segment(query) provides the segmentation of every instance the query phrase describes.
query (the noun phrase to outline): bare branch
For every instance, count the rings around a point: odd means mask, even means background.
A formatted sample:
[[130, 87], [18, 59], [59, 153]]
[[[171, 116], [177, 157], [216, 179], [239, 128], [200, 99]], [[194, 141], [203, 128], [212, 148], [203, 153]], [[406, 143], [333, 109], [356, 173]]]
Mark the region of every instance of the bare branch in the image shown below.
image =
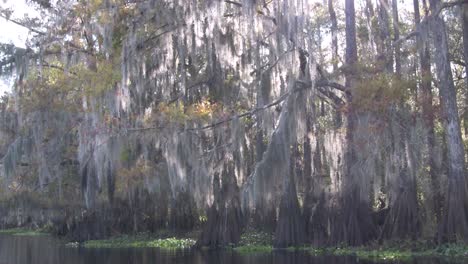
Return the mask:
[[[295, 84], [300, 86], [292, 90], [283, 94], [276, 100], [264, 106], [255, 108], [240, 114], [230, 116], [224, 119], [215, 122], [209, 125], [197, 128], [192, 128], [181, 131], [182, 132], [195, 131], [199, 131], [214, 128], [218, 126], [239, 118], [250, 116], [252, 116], [260, 112], [280, 104], [285, 100], [291, 95], [295, 93], [312, 87], [312, 82], [298, 80]], [[327, 90], [320, 86], [319, 87], [315, 82], [315, 86], [321, 94], [332, 101], [335, 105], [339, 107], [344, 105], [345, 103], [342, 98], [341, 98], [332, 92]], [[164, 129], [164, 126], [157, 126], [155, 127], [133, 128], [126, 129], [126, 131], [131, 132], [139, 132], [160, 129]], [[332, 82], [328, 82], [327, 86], [332, 87], [331, 85], [338, 87], [340, 87], [336, 89], [342, 88], [342, 85]]]
[[2, 13], [0, 11], [0, 17], [4, 18], [4, 19], [22, 27], [23, 27], [33, 32], [41, 35], [45, 35], [46, 33], [33, 28], [29, 26], [24, 23], [14, 19], [9, 18]]
[[225, 0], [226, 3], [235, 5], [241, 7], [242, 7], [242, 4], [241, 3], [229, 0]]
[[456, 0], [458, 1], [447, 2], [443, 2], [439, 7], [435, 13], [431, 15], [438, 16], [443, 9], [450, 8], [455, 6], [464, 4], [468, 4], [468, 0]]
[[318, 90], [319, 92], [331, 100], [332, 100], [335, 105], [340, 107], [341, 106], [345, 105], [345, 104], [344, 100], [332, 92], [319, 87]]
[[331, 82], [326, 79], [323, 78], [317, 81], [316, 82], [316, 87], [330, 87], [339, 90], [343, 92], [347, 92], [346, 87], [340, 84], [335, 82]]
[[[192, 128], [181, 131], [181, 132], [194, 131], [198, 131], [202, 130], [211, 129], [218, 126], [236, 119], [240, 118], [254, 115], [258, 112], [263, 111], [279, 104], [289, 97], [291, 95], [295, 93], [312, 87], [312, 82], [296, 81], [296, 85], [300, 85], [301, 86], [283, 94], [276, 100], [264, 106], [255, 108], [240, 114], [230, 116], [230, 117], [217, 121], [209, 125], [204, 126], [199, 128]], [[159, 129], [163, 129], [164, 127], [159, 126], [155, 127], [133, 128], [127, 129], [128, 132], [138, 132]]]
[[412, 32], [401, 38], [400, 38], [393, 43], [397, 44], [401, 44], [400, 43], [408, 40], [419, 35], [419, 31], [414, 31]]

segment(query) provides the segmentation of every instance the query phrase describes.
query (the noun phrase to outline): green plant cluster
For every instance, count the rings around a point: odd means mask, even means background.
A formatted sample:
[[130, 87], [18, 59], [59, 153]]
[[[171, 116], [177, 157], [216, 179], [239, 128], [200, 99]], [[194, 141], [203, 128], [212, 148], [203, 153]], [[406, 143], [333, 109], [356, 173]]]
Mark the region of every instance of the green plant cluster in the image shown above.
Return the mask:
[[273, 236], [265, 232], [254, 230], [249, 230], [242, 235], [238, 246], [234, 247], [234, 250], [241, 253], [267, 253], [272, 251], [273, 249], [272, 245], [273, 241]]
[[176, 238], [174, 237], [161, 239], [161, 238], [156, 239], [146, 235], [142, 235], [130, 236], [125, 235], [105, 240], [91, 240], [84, 243], [84, 248], [138, 248], [149, 247], [167, 249], [180, 249], [189, 248], [193, 246], [196, 241], [192, 239], [186, 238]]
[[355, 256], [361, 259], [368, 259], [376, 261], [408, 260], [417, 257], [435, 257], [460, 258], [468, 257], [468, 245], [462, 244], [445, 244], [435, 247], [431, 247], [424, 243], [415, 242], [409, 243], [402, 242], [402, 244], [397, 246], [393, 245], [393, 246], [384, 245], [380, 247], [375, 247], [371, 246], [367, 247], [347, 248], [346, 247], [340, 248], [309, 248], [308, 251], [314, 255], [325, 255], [348, 256]]
[[242, 245], [244, 246], [239, 246], [234, 248], [234, 250], [242, 254], [261, 253], [270, 253], [273, 249], [274, 248], [270, 245]]
[[343, 256], [350, 255], [354, 255], [361, 259], [385, 260], [402, 260], [409, 259], [414, 256], [411, 251], [385, 250], [371, 250], [364, 248], [336, 248], [338, 249], [333, 249], [329, 251], [333, 255]]
[[25, 228], [12, 228], [10, 229], [4, 229], [0, 230], [0, 234], [10, 235], [19, 236], [37, 236], [48, 235], [48, 234], [45, 230], [41, 229], [35, 229], [37, 230]]

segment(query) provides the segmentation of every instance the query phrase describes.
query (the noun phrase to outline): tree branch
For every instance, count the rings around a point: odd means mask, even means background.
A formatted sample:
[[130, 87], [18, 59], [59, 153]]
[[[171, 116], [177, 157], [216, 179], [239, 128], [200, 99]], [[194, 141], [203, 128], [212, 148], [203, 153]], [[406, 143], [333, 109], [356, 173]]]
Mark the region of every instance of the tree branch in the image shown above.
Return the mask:
[[405, 36], [401, 38], [400, 38], [394, 42], [396, 44], [400, 44], [401, 42], [406, 41], [414, 37], [418, 36], [420, 32], [417, 30], [412, 32], [411, 32]]
[[229, 0], [225, 0], [226, 3], [235, 5], [241, 7], [242, 7], [242, 4], [241, 3]]
[[[187, 129], [181, 132], [192, 131], [198, 131], [203, 130], [210, 129], [239, 118], [256, 115], [256, 113], [278, 105], [288, 98], [291, 95], [295, 93], [312, 87], [312, 82], [308, 82], [300, 80], [296, 81], [296, 85], [300, 85], [300, 86], [290, 91], [283, 94], [276, 100], [264, 106], [255, 108], [240, 114], [229, 116], [229, 117], [215, 122], [209, 125], [204, 126], [199, 128], [193, 128]], [[333, 101], [336, 106], [343, 106], [345, 103], [342, 98], [330, 91], [324, 90], [322, 86], [318, 86], [316, 82], [314, 87], [318, 88], [319, 92], [328, 98]], [[159, 126], [154, 127], [134, 128], [127, 129], [128, 132], [139, 132], [158, 129], [162, 129], [165, 127]], [[342, 85], [332, 82], [328, 82], [328, 84], [338, 87], [341, 89]]]
[[347, 92], [346, 87], [340, 84], [335, 82], [331, 82], [328, 80], [324, 78], [320, 79], [321, 80], [316, 81], [316, 87], [329, 87], [334, 88], [343, 92]]
[[[187, 129], [181, 132], [192, 131], [198, 131], [202, 130], [211, 129], [218, 126], [236, 119], [242, 118], [243, 117], [255, 115], [256, 113], [267, 109], [277, 105], [284, 101], [286, 99], [292, 94], [299, 91], [307, 89], [312, 87], [312, 82], [296, 81], [296, 85], [299, 84], [301, 86], [283, 94], [276, 100], [264, 106], [255, 108], [240, 114], [230, 116], [230, 117], [217, 121], [209, 125], [204, 126], [199, 128], [193, 128]], [[155, 127], [133, 128], [126, 129], [131, 132], [138, 132], [158, 129], [162, 129], [165, 127], [157, 126]]]
[[23, 27], [35, 33], [42, 35], [46, 35], [46, 33], [35, 29], [25, 24], [24, 23], [14, 19], [9, 18], [2, 13], [0, 11], [0, 17], [4, 18], [4, 19], [22, 27]]
[[437, 16], [438, 16], [443, 9], [450, 8], [455, 6], [464, 4], [468, 4], [468, 0], [456, 0], [458, 1], [446, 2], [441, 3], [441, 4], [435, 13], [430, 15]]

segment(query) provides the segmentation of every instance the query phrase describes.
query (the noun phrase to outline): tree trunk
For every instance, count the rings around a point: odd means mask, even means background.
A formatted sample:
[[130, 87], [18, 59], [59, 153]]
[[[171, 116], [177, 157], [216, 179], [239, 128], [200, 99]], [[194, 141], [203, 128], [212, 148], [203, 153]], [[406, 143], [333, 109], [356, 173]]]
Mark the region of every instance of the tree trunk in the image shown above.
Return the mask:
[[[396, 164], [394, 164], [397, 169], [397, 177], [390, 185], [390, 201], [389, 210], [379, 239], [393, 239], [391, 238], [402, 239], [416, 239], [420, 229], [418, 213], [418, 207], [415, 177], [413, 167], [411, 150], [408, 145], [408, 133], [410, 122], [407, 117], [409, 111], [403, 99], [391, 107], [390, 111], [396, 111], [392, 121], [397, 124], [397, 128], [392, 130], [392, 137], [394, 141], [391, 155], [393, 155]], [[400, 45], [397, 43], [400, 37], [399, 32], [399, 28], [398, 7], [397, 0], [392, 0], [392, 12], [393, 18], [394, 40], [393, 45], [395, 64], [395, 69], [394, 73], [397, 80], [401, 80], [402, 76], [401, 67], [401, 58]]]
[[395, 72], [398, 78], [402, 77], [401, 76], [401, 56], [400, 45], [398, 41], [400, 38], [399, 24], [398, 5], [398, 0], [392, 0], [392, 11], [393, 19], [394, 39], [394, 47], [395, 67]]
[[315, 246], [324, 246], [324, 244], [328, 238], [327, 226], [328, 224], [328, 211], [326, 205], [325, 192], [323, 189], [326, 184], [323, 183], [324, 174], [321, 156], [322, 151], [321, 142], [323, 140], [321, 135], [317, 135], [315, 151], [313, 156], [314, 172], [313, 176], [312, 187], [307, 194], [304, 204], [304, 217], [306, 221], [306, 227], [308, 238], [308, 242]]
[[337, 34], [338, 30], [338, 26], [336, 14], [333, 4], [334, 0], [328, 0], [328, 9], [330, 17], [331, 22], [332, 52], [332, 60], [333, 70], [335, 73], [338, 69], [338, 59], [339, 61], [338, 54], [338, 38]]
[[468, 4], [463, 4], [462, 7], [462, 18], [463, 40], [464, 55], [465, 69], [465, 75], [466, 79], [465, 82], [466, 86], [465, 97], [465, 104], [463, 118], [464, 122], [464, 130], [465, 136], [468, 136]]
[[215, 198], [215, 200], [208, 211], [208, 220], [204, 227], [196, 246], [199, 247], [205, 247], [216, 248], [228, 246], [239, 242], [243, 227], [243, 216], [240, 204], [239, 190], [234, 172], [234, 164], [231, 162], [227, 162], [222, 174], [222, 187], [220, 187], [219, 177], [217, 173], [213, 180], [213, 187]]
[[[439, 242], [445, 241], [468, 240], [467, 209], [465, 174], [464, 148], [461, 136], [460, 124], [456, 100], [456, 93], [451, 70], [449, 58], [448, 40], [444, 21], [441, 17], [436, 16], [431, 19], [430, 28], [432, 32], [432, 36], [434, 41], [436, 70], [440, 85], [439, 85], [446, 137], [446, 142], [448, 153], [448, 164], [449, 168], [447, 197], [442, 222], [439, 231]], [[430, 5], [431, 10], [434, 14], [441, 4], [440, 0], [431, 0]]]
[[356, 129], [357, 112], [353, 109], [352, 98], [352, 90], [356, 81], [356, 65], [358, 61], [357, 56], [356, 30], [354, 0], [346, 0], [345, 4], [346, 24], [346, 62], [347, 66], [345, 86], [347, 90], [347, 98], [348, 104], [346, 126], [346, 150], [344, 156], [344, 171], [342, 196], [339, 203], [332, 228], [332, 233], [331, 242], [335, 244], [342, 243], [353, 246], [360, 245], [365, 243], [374, 237], [375, 233], [375, 229], [371, 217], [370, 206], [362, 199], [359, 180], [362, 175], [358, 175], [354, 168], [357, 161], [355, 150], [354, 134]]
[[[439, 179], [438, 177], [439, 173], [436, 163], [435, 148], [434, 113], [432, 102], [433, 98], [431, 83], [432, 79], [430, 57], [429, 46], [423, 43], [421, 38], [418, 37], [417, 42], [420, 64], [421, 86], [421, 93], [422, 113], [426, 128], [428, 129], [427, 135], [428, 153], [428, 159], [433, 197], [432, 198], [432, 205], [437, 223], [440, 219], [441, 200]], [[414, 16], [416, 28], [419, 26], [421, 19], [419, 9], [419, 0], [413, 0], [414, 8]]]
[[183, 191], [178, 193], [173, 203], [171, 210], [169, 226], [172, 229], [176, 231], [185, 231], [192, 230], [195, 226], [197, 220], [196, 205], [193, 196], [187, 191]]
[[278, 221], [276, 228], [274, 246], [276, 248], [285, 248], [293, 246], [299, 246], [305, 243], [306, 236], [304, 223], [297, 195], [295, 179], [295, 162], [294, 164], [295, 155], [291, 155], [290, 174], [286, 179], [282, 197], [280, 203]]
[[389, 72], [393, 72], [393, 61], [392, 56], [386, 57], [386, 56], [391, 49], [390, 29], [388, 12], [389, 6], [388, 0], [379, 0], [380, 3], [378, 11], [379, 15], [379, 31], [380, 31], [378, 44], [377, 47], [377, 52], [379, 53], [378, 58], [379, 61], [385, 69]]
[[418, 206], [416, 184], [416, 173], [414, 167], [414, 162], [408, 140], [409, 136], [406, 132], [410, 124], [409, 120], [404, 120], [402, 115], [397, 121], [400, 128], [396, 132], [400, 135], [395, 135], [396, 139], [394, 152], [392, 155], [396, 156], [398, 171], [397, 180], [392, 185], [391, 194], [391, 204], [381, 232], [380, 239], [416, 239], [420, 233], [420, 224], [418, 212]]
[[[336, 73], [338, 70], [339, 55], [338, 52], [338, 26], [336, 14], [334, 7], [334, 1], [336, 0], [328, 0], [328, 11], [330, 16], [331, 24], [331, 29], [332, 47], [331, 45], [332, 51], [332, 59], [333, 71]], [[341, 126], [342, 122], [342, 115], [341, 111], [337, 110], [336, 112], [335, 119], [335, 123], [337, 127]]]
[[366, 0], [365, 9], [367, 27], [369, 32], [369, 43], [371, 48], [370, 51], [374, 57], [376, 54], [376, 41], [375, 39], [377, 24], [376, 24], [374, 7], [372, 2], [374, 2], [371, 0]]

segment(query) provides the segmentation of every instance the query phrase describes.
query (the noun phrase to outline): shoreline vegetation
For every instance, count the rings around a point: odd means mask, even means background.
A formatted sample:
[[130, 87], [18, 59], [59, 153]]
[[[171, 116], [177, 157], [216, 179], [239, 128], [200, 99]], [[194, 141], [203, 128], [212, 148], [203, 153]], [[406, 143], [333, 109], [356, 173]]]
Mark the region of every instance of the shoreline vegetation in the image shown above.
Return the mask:
[[47, 230], [42, 228], [35, 229], [16, 227], [18, 228], [0, 229], [0, 235], [4, 235], [23, 236], [39, 236], [52, 235]]
[[[304, 245], [299, 247], [277, 248], [273, 248], [273, 236], [264, 232], [248, 231], [242, 235], [240, 242], [236, 245], [220, 248], [217, 250], [233, 250], [241, 254], [267, 254], [277, 251], [287, 250], [288, 251], [303, 251], [315, 256], [354, 256], [360, 259], [364, 259], [376, 261], [408, 260], [419, 257], [454, 258], [468, 258], [468, 244], [457, 243], [437, 245], [429, 241], [410, 241], [406, 240], [398, 241], [386, 242], [382, 244], [371, 244], [366, 246], [356, 247], [315, 247], [308, 245]], [[91, 248], [96, 249], [101, 248], [157, 248], [165, 250], [174, 250], [189, 249], [194, 247], [199, 231], [195, 231], [183, 234], [181, 233], [176, 234], [166, 230], [156, 233], [145, 233], [116, 235], [107, 239], [97, 240], [89, 240], [81, 243], [73, 241], [67, 242], [64, 246], [71, 247], [76, 247]], [[34, 236], [53, 235], [44, 229], [12, 228], [10, 229], [0, 229], [0, 235], [27, 236]], [[208, 248], [202, 246], [201, 250], [207, 250]]]

